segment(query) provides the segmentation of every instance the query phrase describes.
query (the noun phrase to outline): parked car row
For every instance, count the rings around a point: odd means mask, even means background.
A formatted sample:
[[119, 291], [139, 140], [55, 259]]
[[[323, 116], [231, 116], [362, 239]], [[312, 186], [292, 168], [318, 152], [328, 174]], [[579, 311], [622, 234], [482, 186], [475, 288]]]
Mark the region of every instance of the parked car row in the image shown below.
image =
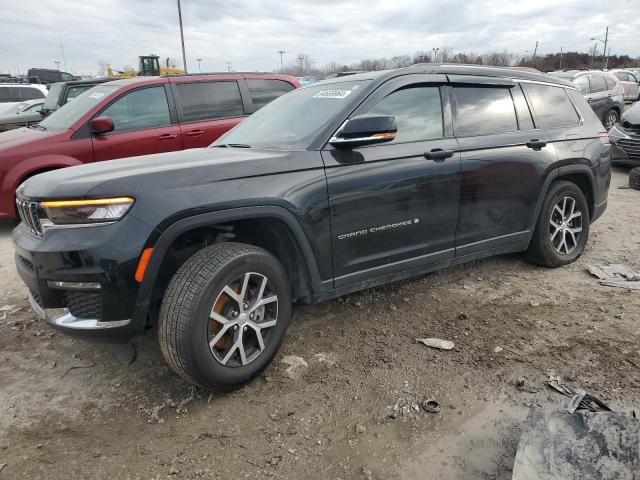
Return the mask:
[[4, 83], [0, 83], [0, 114], [14, 109], [18, 103], [30, 100], [44, 99], [48, 92], [46, 86], [37, 84], [26, 84]]
[[574, 262], [585, 249], [591, 224], [606, 210], [610, 175], [610, 148], [608, 132], [575, 85], [551, 76], [514, 70], [458, 65], [429, 65], [336, 78], [280, 95], [298, 85], [288, 77], [244, 75], [176, 77], [119, 81], [96, 86], [43, 121], [40, 127], [5, 133], [16, 146], [9, 163], [22, 164], [36, 151], [59, 143], [63, 157], [94, 161], [161, 150], [175, 150], [204, 145], [249, 114], [254, 113], [207, 148], [122, 159], [43, 173], [27, 180], [16, 191], [22, 222], [14, 231], [17, 270], [27, 286], [32, 309], [61, 332], [87, 338], [129, 339], [157, 324], [160, 346], [168, 364], [187, 381], [220, 393], [241, 387], [261, 372], [276, 355], [286, 333], [293, 303], [312, 303], [496, 254], [523, 252], [532, 263], [554, 268]]

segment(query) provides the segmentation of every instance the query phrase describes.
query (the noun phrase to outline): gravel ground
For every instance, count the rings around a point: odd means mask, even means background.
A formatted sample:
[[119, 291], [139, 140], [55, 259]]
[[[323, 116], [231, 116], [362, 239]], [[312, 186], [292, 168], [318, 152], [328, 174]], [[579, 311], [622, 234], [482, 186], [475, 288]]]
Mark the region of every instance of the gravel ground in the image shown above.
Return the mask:
[[[0, 225], [0, 422], [0, 478], [95, 479], [216, 478], [343, 479], [509, 479], [521, 428], [529, 406], [561, 407], [567, 399], [543, 386], [551, 368], [572, 384], [589, 390], [618, 409], [632, 408], [640, 392], [640, 361], [639, 336], [640, 292], [603, 287], [584, 270], [588, 263], [623, 263], [640, 268], [640, 191], [626, 189], [628, 170], [614, 170], [609, 207], [604, 216], [593, 225], [585, 256], [566, 268], [551, 270], [530, 266], [518, 254], [498, 257], [311, 306], [296, 307], [284, 347], [272, 365], [248, 387], [228, 395], [210, 395], [187, 385], [165, 366], [153, 329], [137, 342], [138, 358], [132, 365], [123, 361], [123, 348], [74, 340], [54, 332], [31, 314], [14, 268], [9, 224]], [[438, 337], [456, 342], [452, 351], [436, 351], [416, 342], [415, 337]], [[286, 355], [302, 356], [309, 365], [291, 379], [281, 358]], [[415, 411], [412, 406], [426, 399], [436, 399], [443, 406], [439, 414]], [[520, 377], [526, 378], [525, 392], [515, 387]], [[398, 418], [389, 418], [396, 405]]]

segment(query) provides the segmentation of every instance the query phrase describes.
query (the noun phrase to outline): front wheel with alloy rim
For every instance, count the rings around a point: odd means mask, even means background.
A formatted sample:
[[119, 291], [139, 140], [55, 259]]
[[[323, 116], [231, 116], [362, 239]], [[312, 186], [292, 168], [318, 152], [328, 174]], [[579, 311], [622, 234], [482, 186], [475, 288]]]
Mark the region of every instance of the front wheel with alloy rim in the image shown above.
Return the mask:
[[205, 248], [194, 255], [181, 266], [169, 284], [162, 303], [159, 321], [159, 340], [165, 358], [173, 370], [188, 381], [211, 391], [226, 392], [241, 387], [263, 371], [278, 351], [287, 329], [291, 311], [291, 303], [287, 275], [279, 261], [267, 251], [250, 245], [234, 243], [221, 243]]
[[552, 184], [545, 198], [526, 257], [530, 261], [539, 265], [550, 267], [559, 267], [575, 261], [583, 252], [588, 238], [590, 219], [588, 206], [582, 190], [575, 183], [560, 180]]
[[604, 119], [604, 123], [607, 130], [608, 131], [616, 124], [619, 122], [619, 116], [618, 112], [614, 109], [610, 109], [606, 114]]

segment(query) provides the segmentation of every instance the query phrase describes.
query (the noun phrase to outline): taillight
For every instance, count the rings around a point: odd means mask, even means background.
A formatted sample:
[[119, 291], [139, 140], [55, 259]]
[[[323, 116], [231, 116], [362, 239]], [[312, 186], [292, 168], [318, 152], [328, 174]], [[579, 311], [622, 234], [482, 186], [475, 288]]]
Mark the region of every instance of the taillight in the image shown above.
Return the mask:
[[602, 143], [607, 144], [611, 143], [610, 142], [609, 134], [606, 132], [602, 132], [598, 133], [598, 136], [602, 142]]
[[621, 95], [624, 96], [625, 94], [625, 90], [624, 85], [621, 85]]

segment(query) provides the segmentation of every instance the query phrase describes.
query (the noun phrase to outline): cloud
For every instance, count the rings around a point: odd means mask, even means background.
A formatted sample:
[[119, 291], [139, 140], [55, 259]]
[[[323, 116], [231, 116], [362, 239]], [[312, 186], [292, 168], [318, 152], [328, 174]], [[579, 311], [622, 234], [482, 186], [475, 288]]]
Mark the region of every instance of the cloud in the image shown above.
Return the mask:
[[[560, 4], [555, 0], [516, 0], [508, 3], [485, 0], [435, 2], [422, 0], [293, 1], [257, 0], [182, 0], [188, 68], [192, 71], [197, 69], [196, 58], [202, 58], [202, 71], [224, 71], [228, 60], [235, 70], [270, 71], [279, 66], [278, 50], [285, 50], [285, 62], [292, 62], [298, 53], [308, 53], [319, 67], [333, 61], [346, 64], [365, 58], [406, 54], [446, 46], [456, 51], [472, 51], [478, 53], [493, 50], [521, 53], [534, 48], [536, 40], [540, 41], [539, 53], [554, 52], [560, 49], [585, 51], [593, 45], [592, 37], [603, 37], [605, 26], [609, 24], [611, 53], [640, 56], [640, 31], [637, 27], [637, 7], [634, 0], [622, 0], [613, 7], [597, 0], [567, 0]], [[92, 2], [31, 0], [27, 2], [0, 0], [0, 9], [3, 13], [3, 31], [0, 46], [0, 71], [25, 71], [30, 67], [55, 67], [54, 61], [62, 59], [60, 37], [63, 41], [67, 70], [83, 73], [96, 72], [100, 59], [117, 68], [137, 65], [137, 55], [152, 53], [181, 60], [176, 0], [97, 0]]]

